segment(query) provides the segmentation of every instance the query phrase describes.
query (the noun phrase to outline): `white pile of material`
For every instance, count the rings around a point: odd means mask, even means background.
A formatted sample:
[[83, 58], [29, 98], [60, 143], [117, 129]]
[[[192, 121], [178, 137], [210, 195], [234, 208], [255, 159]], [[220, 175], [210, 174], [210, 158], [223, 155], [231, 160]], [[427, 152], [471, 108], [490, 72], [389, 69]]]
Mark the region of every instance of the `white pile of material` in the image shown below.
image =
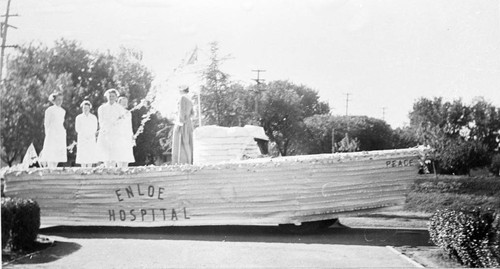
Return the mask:
[[247, 125], [243, 127], [223, 127], [212, 125], [199, 127], [194, 130], [194, 154], [193, 158], [194, 164], [212, 164], [230, 161], [240, 160], [246, 158], [256, 158], [261, 154], [255, 138], [264, 140], [268, 140], [263, 128], [258, 126]]

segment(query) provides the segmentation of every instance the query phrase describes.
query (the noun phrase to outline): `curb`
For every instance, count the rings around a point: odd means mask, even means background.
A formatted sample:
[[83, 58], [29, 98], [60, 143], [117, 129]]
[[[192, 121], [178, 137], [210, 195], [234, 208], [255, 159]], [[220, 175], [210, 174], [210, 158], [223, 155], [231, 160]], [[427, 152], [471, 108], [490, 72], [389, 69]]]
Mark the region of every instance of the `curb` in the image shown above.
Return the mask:
[[417, 262], [407, 256], [403, 254], [397, 250], [390, 246], [385, 246], [394, 253], [406, 260], [415, 266], [415, 267], [420, 268], [425, 268], [424, 266]]

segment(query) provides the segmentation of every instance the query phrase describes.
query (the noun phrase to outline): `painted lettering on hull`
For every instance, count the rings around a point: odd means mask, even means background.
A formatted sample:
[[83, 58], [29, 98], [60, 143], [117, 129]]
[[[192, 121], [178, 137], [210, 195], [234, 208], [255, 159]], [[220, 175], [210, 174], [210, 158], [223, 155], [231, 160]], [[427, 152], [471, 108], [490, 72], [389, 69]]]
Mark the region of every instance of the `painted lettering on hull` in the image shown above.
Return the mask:
[[137, 221], [141, 222], [176, 221], [180, 219], [189, 219], [187, 207], [177, 208], [168, 208], [163, 207], [155, 208], [140, 208], [130, 209], [135, 204], [140, 204], [146, 200], [155, 200], [160, 201], [164, 200], [165, 194], [165, 188], [152, 185], [148, 185], [134, 184], [119, 188], [113, 190], [113, 195], [121, 208], [124, 204], [130, 204], [129, 208], [125, 209], [108, 209], [107, 216], [111, 222], [118, 221], [126, 222], [125, 221], [133, 222]]
[[395, 160], [390, 160], [386, 161], [386, 167], [404, 167], [413, 166], [417, 165], [418, 162], [414, 159], [397, 159]]
[[157, 222], [155, 221], [176, 221], [180, 219], [191, 219], [188, 215], [188, 210], [184, 207], [180, 210], [173, 208], [162, 208], [140, 209], [132, 209], [128, 210], [120, 209], [109, 209], [108, 211], [109, 221], [113, 222], [116, 221], [121, 221], [123, 222], [128, 221], [132, 222], [137, 221]]

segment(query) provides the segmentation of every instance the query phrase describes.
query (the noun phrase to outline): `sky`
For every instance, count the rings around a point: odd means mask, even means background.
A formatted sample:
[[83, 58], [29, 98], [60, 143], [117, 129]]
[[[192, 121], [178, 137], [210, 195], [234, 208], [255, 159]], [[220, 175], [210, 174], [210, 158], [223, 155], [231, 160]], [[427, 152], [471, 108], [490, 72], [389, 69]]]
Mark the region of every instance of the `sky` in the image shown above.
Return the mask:
[[[493, 0], [361, 0], [357, 1], [337, 0], [201, 0], [197, 1], [181, 0], [11, 0], [11, 13], [18, 13], [21, 17], [13, 17], [10, 22], [19, 29], [9, 29], [7, 44], [21, 44], [35, 41], [50, 45], [62, 37], [80, 41], [83, 47], [103, 51], [117, 51], [122, 46], [138, 49], [144, 53], [144, 64], [153, 71], [158, 85], [171, 76], [173, 70], [195, 47], [199, 48], [200, 58], [208, 54], [208, 43], [218, 41], [221, 56], [229, 56], [222, 68], [233, 80], [248, 85], [254, 83], [255, 69], [264, 69], [260, 76], [267, 81], [286, 80], [307, 86], [319, 92], [320, 99], [329, 103], [334, 115], [346, 115], [346, 94], [349, 94], [348, 114], [383, 118], [395, 129], [409, 123], [408, 115], [415, 101], [422, 97], [442, 97], [446, 100], [461, 99], [468, 104], [479, 95], [500, 108], [500, 2]], [[7, 0], [0, 0], [0, 13], [4, 14]]]

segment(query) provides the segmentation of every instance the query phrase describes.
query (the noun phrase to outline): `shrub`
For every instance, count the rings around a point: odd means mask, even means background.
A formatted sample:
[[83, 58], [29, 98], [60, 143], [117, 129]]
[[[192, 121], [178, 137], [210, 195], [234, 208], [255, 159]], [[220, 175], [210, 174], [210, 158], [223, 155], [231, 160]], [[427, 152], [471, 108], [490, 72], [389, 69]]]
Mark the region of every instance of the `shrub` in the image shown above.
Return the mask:
[[[11, 243], [13, 249], [26, 249], [32, 247], [37, 237], [40, 226], [40, 209], [37, 203], [30, 199], [4, 198], [2, 201], [2, 248], [8, 244], [8, 237], [4, 244], [4, 234], [10, 234]], [[3, 214], [7, 211], [6, 215]]]
[[430, 219], [429, 227], [429, 231], [432, 242], [446, 252], [448, 256], [469, 267], [496, 267], [500, 266], [499, 231], [499, 224], [495, 214], [491, 211], [482, 211], [478, 209], [471, 211], [457, 211], [447, 209], [436, 211]]
[[496, 176], [500, 176], [500, 154], [495, 154], [492, 159], [491, 165], [490, 167], [490, 171]]
[[2, 250], [6, 247], [10, 237], [12, 225], [13, 211], [13, 204], [10, 198], [2, 198], [1, 201], [1, 216], [2, 222], [1, 226], [2, 232]]
[[487, 145], [479, 141], [466, 141], [462, 139], [451, 139], [447, 141], [445, 146], [441, 152], [440, 151], [439, 164], [445, 173], [462, 175], [469, 174], [471, 169], [486, 166], [490, 164], [491, 158]]
[[29, 247], [31, 247], [35, 241], [37, 237], [40, 226], [40, 209], [37, 203], [30, 199], [25, 200], [23, 199], [19, 199], [15, 214], [14, 213], [12, 232], [12, 242], [14, 249], [19, 249]]

